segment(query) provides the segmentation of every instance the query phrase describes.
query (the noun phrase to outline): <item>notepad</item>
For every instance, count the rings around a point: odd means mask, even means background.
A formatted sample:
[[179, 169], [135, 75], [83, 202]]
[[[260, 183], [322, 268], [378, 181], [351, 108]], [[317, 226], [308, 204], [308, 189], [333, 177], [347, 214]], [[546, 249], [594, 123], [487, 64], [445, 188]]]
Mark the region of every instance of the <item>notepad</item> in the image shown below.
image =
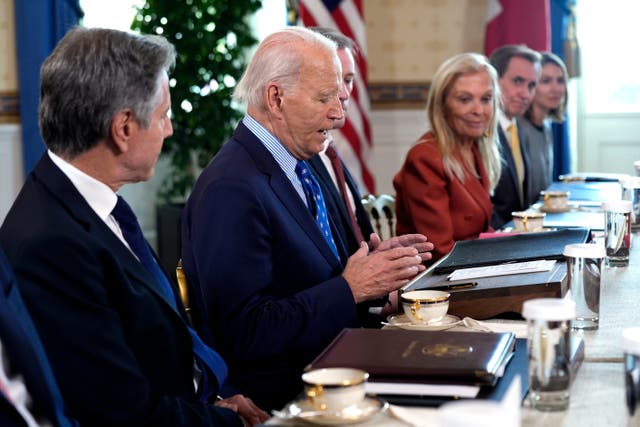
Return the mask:
[[487, 266], [458, 269], [448, 275], [448, 280], [454, 281], [461, 280], [467, 280], [477, 278], [510, 275], [515, 274], [532, 273], [550, 271], [557, 262], [553, 260], [537, 260], [517, 263], [507, 263]]

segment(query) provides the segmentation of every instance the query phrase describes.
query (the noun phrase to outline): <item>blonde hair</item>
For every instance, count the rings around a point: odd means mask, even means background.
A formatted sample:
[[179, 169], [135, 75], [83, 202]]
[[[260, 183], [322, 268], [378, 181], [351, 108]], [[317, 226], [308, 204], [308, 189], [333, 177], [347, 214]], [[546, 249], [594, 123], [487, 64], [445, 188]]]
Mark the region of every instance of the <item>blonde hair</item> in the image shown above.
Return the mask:
[[[464, 182], [466, 176], [465, 169], [458, 159], [454, 156], [455, 150], [460, 142], [447, 120], [445, 108], [446, 99], [453, 85], [460, 76], [482, 72], [486, 72], [490, 77], [493, 91], [492, 106], [492, 112], [488, 127], [484, 135], [476, 141], [489, 181], [488, 190], [492, 191], [500, 178], [501, 168], [501, 160], [496, 141], [497, 135], [497, 121], [498, 103], [500, 97], [496, 70], [489, 63], [485, 56], [474, 53], [463, 53], [454, 56], [443, 62], [437, 70], [433, 78], [427, 101], [427, 116], [433, 133], [436, 138], [438, 148], [443, 158], [446, 173], [450, 176], [454, 176]], [[474, 165], [470, 163], [469, 168], [473, 170]]]

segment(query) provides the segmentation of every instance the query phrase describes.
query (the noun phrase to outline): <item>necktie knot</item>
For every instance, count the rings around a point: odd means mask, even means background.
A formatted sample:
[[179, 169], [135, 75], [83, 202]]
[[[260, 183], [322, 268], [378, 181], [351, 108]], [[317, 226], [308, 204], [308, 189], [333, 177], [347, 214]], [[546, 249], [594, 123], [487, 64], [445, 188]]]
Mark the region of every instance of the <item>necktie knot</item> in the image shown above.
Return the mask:
[[131, 208], [128, 204], [122, 197], [118, 195], [117, 198], [117, 202], [112, 212], [113, 217], [117, 220], [121, 228], [126, 228], [127, 231], [132, 232], [138, 227], [138, 223], [134, 213]]
[[333, 161], [333, 160], [338, 159], [338, 154], [335, 148], [335, 145], [332, 141], [327, 147], [325, 152], [328, 157]]

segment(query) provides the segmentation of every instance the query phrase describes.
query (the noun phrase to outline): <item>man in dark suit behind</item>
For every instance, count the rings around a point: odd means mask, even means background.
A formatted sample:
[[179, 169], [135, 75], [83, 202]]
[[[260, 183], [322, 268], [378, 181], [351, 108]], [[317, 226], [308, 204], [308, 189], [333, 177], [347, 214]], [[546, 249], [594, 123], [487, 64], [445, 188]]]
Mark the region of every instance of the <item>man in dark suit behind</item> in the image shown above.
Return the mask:
[[[325, 149], [308, 160], [318, 180], [324, 194], [328, 209], [335, 222], [339, 236], [343, 239], [347, 252], [347, 257], [356, 252], [360, 247], [359, 237], [369, 242], [373, 228], [367, 213], [362, 205], [360, 192], [355, 181], [338, 156], [337, 161], [343, 165], [344, 176], [348, 189], [346, 196], [349, 205], [344, 202], [343, 190], [339, 186], [331, 158], [327, 155], [327, 150], [337, 151], [331, 133], [329, 131]], [[334, 129], [341, 129], [345, 124], [347, 118], [346, 114], [354, 84], [355, 74], [355, 66], [353, 54], [355, 46], [353, 41], [336, 30], [327, 28], [310, 28], [315, 31], [334, 41], [337, 45], [337, 52], [342, 68], [342, 87], [339, 94], [341, 105], [344, 112], [342, 119], [334, 121]], [[352, 224], [351, 217], [346, 209], [351, 209], [357, 224]]]
[[342, 83], [335, 43], [307, 29], [291, 27], [272, 34], [262, 41], [236, 88], [235, 95], [248, 103], [247, 113], [233, 135], [199, 177], [183, 213], [182, 258], [185, 271], [211, 326], [216, 347], [229, 363], [230, 380], [264, 408], [279, 408], [302, 391], [301, 373], [303, 369], [344, 327], [359, 326], [356, 304], [384, 296], [404, 285], [424, 268], [422, 261], [430, 258], [431, 245], [424, 236], [415, 236], [415, 247], [399, 247], [370, 253], [365, 242], [344, 264], [332, 247], [333, 226], [328, 226], [323, 198], [305, 161], [322, 150], [327, 133], [343, 115], [338, 96]]
[[[0, 241], [15, 272], [20, 290], [44, 345], [67, 406], [83, 426], [242, 426], [242, 420], [233, 409], [252, 425], [264, 421], [266, 415], [241, 396], [233, 396], [216, 407], [208, 402], [224, 384], [227, 369], [217, 354], [205, 346], [187, 325], [183, 306], [141, 234], [136, 218], [116, 192], [123, 184], [151, 178], [164, 139], [172, 134], [168, 73], [175, 60], [175, 48], [162, 37], [137, 35], [113, 30], [74, 28], [63, 38], [41, 67], [40, 128], [48, 149], [27, 179], [0, 230]], [[212, 357], [218, 365], [208, 363]]]
[[502, 107], [498, 116], [499, 123], [498, 130], [501, 155], [504, 161], [500, 179], [493, 192], [492, 201], [494, 205], [494, 213], [492, 219], [492, 227], [498, 229], [511, 219], [511, 212], [525, 210], [537, 199], [537, 195], [530, 195], [527, 191], [528, 186], [529, 162], [526, 151], [520, 144], [522, 138], [517, 128], [517, 118], [523, 115], [528, 108], [533, 99], [540, 72], [540, 63], [541, 57], [539, 53], [522, 45], [505, 45], [495, 50], [490, 57], [490, 61], [498, 73]]
[[78, 426], [77, 422], [71, 419], [66, 412], [62, 397], [38, 335], [21, 297], [12, 271], [3, 251], [0, 249], [0, 365], [0, 427], [25, 427], [35, 425], [50, 425], [58, 427], [67, 427]]
[[[402, 245], [401, 241], [412, 238], [412, 236], [392, 237], [382, 244], [379, 236], [375, 234], [369, 216], [363, 206], [360, 192], [354, 179], [338, 154], [331, 132], [328, 132], [325, 148], [319, 153], [308, 160], [319, 183], [324, 196], [328, 212], [335, 226], [336, 232], [335, 238], [339, 238], [343, 243], [338, 247], [341, 258], [345, 261], [360, 248], [362, 241], [368, 242], [370, 249], [382, 248]], [[342, 72], [342, 86], [338, 96], [344, 113], [342, 119], [336, 120], [333, 129], [339, 129], [345, 126], [347, 118], [346, 114], [354, 84], [355, 72], [354, 50], [356, 46], [352, 40], [335, 29], [319, 27], [313, 27], [312, 30], [319, 33], [335, 42], [337, 46], [337, 54], [341, 64]], [[396, 292], [389, 296], [367, 304], [359, 305], [360, 317], [369, 318], [365, 324], [372, 326], [380, 326], [381, 317], [397, 309]], [[333, 162], [338, 162], [343, 173], [347, 191], [343, 190], [337, 176], [339, 172]], [[366, 313], [374, 313], [371, 317]], [[335, 159], [330, 158], [335, 155]]]

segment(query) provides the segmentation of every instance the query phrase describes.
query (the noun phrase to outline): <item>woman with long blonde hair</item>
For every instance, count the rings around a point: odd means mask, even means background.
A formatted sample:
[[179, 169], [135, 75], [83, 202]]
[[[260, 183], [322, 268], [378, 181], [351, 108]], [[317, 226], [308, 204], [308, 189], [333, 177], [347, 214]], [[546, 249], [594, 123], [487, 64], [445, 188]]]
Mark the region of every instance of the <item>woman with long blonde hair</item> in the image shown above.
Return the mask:
[[433, 260], [439, 259], [451, 250], [455, 241], [476, 238], [481, 232], [490, 231], [493, 208], [490, 195], [500, 176], [501, 163], [496, 140], [499, 91], [496, 72], [484, 56], [474, 53], [461, 53], [447, 60], [439, 67], [433, 78], [427, 102], [427, 114], [431, 129], [421, 137], [408, 153], [403, 167], [395, 176], [393, 184], [396, 191], [397, 233], [421, 233], [427, 235], [430, 241], [434, 243]]

